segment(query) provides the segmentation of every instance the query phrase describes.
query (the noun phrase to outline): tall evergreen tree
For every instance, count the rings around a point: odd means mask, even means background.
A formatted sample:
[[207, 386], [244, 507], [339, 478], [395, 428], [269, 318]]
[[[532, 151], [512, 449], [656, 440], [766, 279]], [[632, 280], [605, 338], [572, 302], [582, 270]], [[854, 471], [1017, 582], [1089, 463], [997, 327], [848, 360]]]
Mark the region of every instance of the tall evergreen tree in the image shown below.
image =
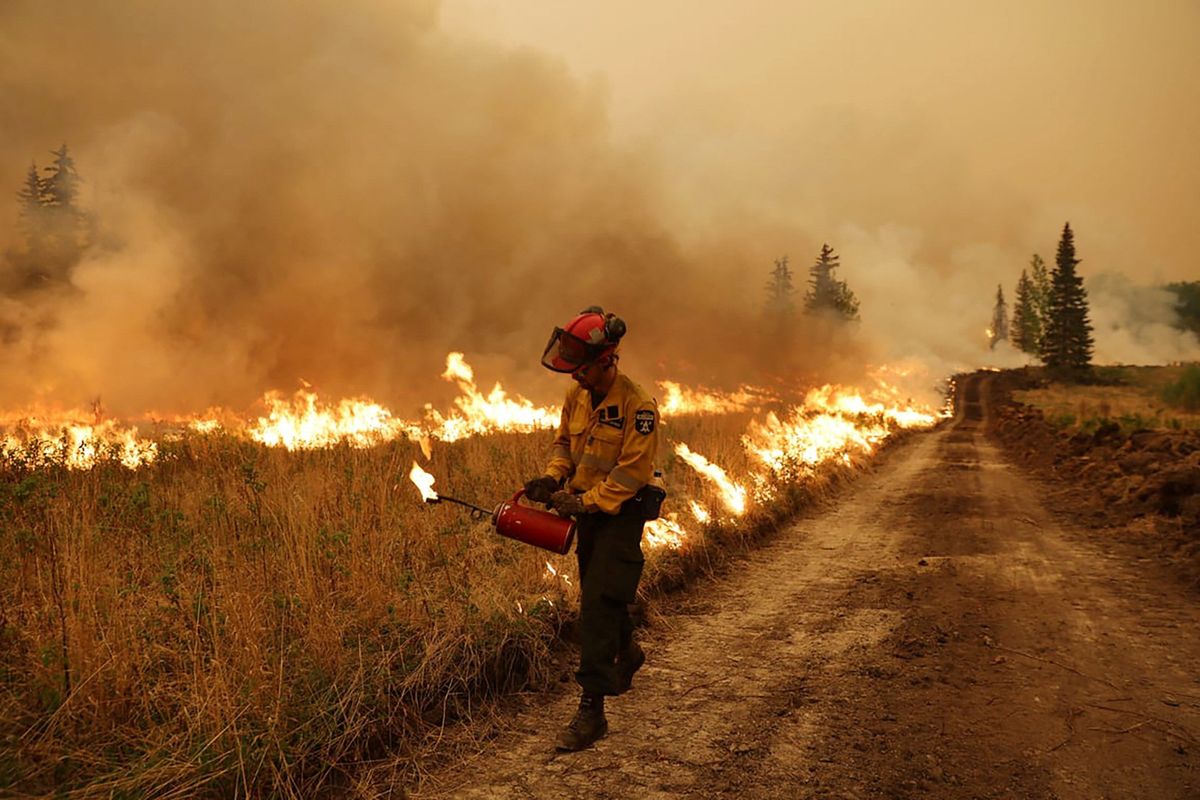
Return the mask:
[[29, 252], [41, 252], [44, 248], [44, 241], [46, 222], [46, 198], [47, 188], [39, 173], [36, 163], [31, 163], [24, 185], [18, 193], [20, 220], [26, 240], [26, 247]]
[[1039, 329], [1044, 332], [1050, 313], [1050, 305], [1052, 290], [1050, 276], [1045, 263], [1041, 256], [1035, 253], [1032, 257], [1030, 267], [1030, 276], [1033, 306], [1038, 319]]
[[78, 216], [79, 212], [76, 202], [78, 195], [78, 186], [80, 182], [73, 158], [69, 155], [68, 146], [64, 143], [59, 149], [51, 152], [55, 157], [51, 165], [44, 170], [48, 173], [43, 181], [44, 191], [43, 200], [45, 205], [59, 210], [63, 213]]
[[777, 323], [783, 323], [795, 315], [793, 275], [786, 255], [776, 260], [769, 279], [766, 285], [766, 311], [768, 318]]
[[35, 162], [32, 162], [28, 171], [24, 185], [18, 193], [18, 198], [20, 202], [20, 210], [22, 218], [27, 218], [37, 213], [43, 206], [43, 198], [45, 194], [45, 187]]
[[1004, 298], [1002, 286], [998, 285], [989, 334], [990, 346], [993, 350], [999, 342], [1009, 338], [1009, 330], [1007, 304]]
[[829, 313], [844, 320], [858, 320], [859, 301], [844, 280], [837, 279], [833, 272], [840, 266], [840, 259], [828, 244], [823, 244], [821, 251], [810, 270], [808, 284], [809, 288], [805, 298], [805, 308], [808, 313]]
[[1064, 227], [1056, 255], [1056, 263], [1051, 278], [1050, 312], [1044, 332], [1040, 356], [1046, 365], [1054, 369], [1076, 372], [1086, 370], [1090, 365], [1093, 346], [1092, 327], [1088, 318], [1087, 297], [1082, 278], [1077, 275], [1076, 268], [1080, 261], [1076, 256], [1073, 233], [1068, 222]]
[[1017, 284], [1016, 297], [1011, 324], [1012, 341], [1017, 348], [1026, 353], [1038, 355], [1041, 336], [1041, 321], [1035, 303], [1036, 288], [1024, 269]]
[[72, 270], [90, 241], [89, 216], [83, 212], [78, 203], [80, 178], [67, 145], [63, 144], [58, 150], [52, 151], [54, 158], [51, 165], [39, 170], [35, 162], [29, 169], [23, 186], [17, 194], [25, 243], [24, 251], [10, 251], [7, 255], [8, 267], [3, 282], [5, 290], [23, 291], [67, 284]]
[[45, 220], [46, 246], [42, 258], [35, 265], [35, 272], [42, 282], [49, 284], [64, 284], [68, 282], [71, 271], [78, 262], [86, 245], [85, 216], [78, 204], [80, 178], [66, 143], [53, 152], [54, 160], [44, 169], [42, 202]]

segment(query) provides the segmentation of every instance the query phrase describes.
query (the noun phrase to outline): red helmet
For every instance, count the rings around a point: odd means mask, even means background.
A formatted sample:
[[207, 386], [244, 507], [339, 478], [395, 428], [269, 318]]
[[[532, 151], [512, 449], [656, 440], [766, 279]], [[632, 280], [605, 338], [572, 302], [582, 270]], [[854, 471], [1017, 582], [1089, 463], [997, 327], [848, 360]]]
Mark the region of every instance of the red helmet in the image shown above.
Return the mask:
[[602, 359], [614, 359], [617, 347], [626, 330], [625, 323], [613, 314], [606, 314], [599, 306], [591, 306], [570, 320], [564, 328], [555, 328], [542, 357], [542, 365], [555, 372], [572, 373]]

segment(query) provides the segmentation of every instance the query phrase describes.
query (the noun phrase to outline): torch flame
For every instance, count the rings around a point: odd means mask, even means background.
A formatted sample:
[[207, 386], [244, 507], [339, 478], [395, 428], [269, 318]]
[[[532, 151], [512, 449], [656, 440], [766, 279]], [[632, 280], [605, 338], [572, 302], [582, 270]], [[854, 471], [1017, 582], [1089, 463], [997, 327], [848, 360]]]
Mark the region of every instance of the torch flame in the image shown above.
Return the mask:
[[413, 461], [409, 476], [412, 481], [417, 487], [421, 494], [422, 500], [427, 502], [438, 500], [438, 495], [432, 488], [435, 481], [435, 477], [421, 468], [416, 461]]

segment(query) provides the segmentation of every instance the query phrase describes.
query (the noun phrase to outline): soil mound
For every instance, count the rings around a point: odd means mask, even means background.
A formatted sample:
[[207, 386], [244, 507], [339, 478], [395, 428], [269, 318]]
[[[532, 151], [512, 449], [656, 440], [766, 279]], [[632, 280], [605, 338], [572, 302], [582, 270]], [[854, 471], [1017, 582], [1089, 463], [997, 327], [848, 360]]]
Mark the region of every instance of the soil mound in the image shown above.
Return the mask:
[[1092, 432], [1060, 431], [1048, 423], [1040, 409], [1014, 401], [1011, 391], [1029, 387], [1029, 377], [1010, 372], [991, 382], [993, 413], [989, 421], [989, 433], [1003, 443], [1010, 456], [1025, 465], [1058, 478], [1072, 496], [1075, 511], [1088, 517], [1091, 522], [1126, 528], [1136, 520], [1163, 536], [1173, 552], [1189, 562], [1189, 573], [1200, 576], [1200, 431], [1178, 430], [1137, 430], [1126, 433], [1116, 422], [1103, 422]]

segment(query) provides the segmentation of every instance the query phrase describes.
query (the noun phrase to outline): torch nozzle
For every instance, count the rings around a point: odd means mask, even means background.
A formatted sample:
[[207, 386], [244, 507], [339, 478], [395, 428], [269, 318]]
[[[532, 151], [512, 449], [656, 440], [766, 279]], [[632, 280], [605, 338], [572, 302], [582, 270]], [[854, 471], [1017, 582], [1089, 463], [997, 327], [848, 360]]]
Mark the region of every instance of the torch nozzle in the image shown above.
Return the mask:
[[492, 511], [478, 506], [466, 501], [456, 498], [444, 495], [438, 495], [438, 497], [430, 499], [427, 498], [425, 502], [432, 504], [437, 504], [444, 501], [460, 505], [470, 510], [472, 518], [477, 519], [482, 519], [491, 516]]

